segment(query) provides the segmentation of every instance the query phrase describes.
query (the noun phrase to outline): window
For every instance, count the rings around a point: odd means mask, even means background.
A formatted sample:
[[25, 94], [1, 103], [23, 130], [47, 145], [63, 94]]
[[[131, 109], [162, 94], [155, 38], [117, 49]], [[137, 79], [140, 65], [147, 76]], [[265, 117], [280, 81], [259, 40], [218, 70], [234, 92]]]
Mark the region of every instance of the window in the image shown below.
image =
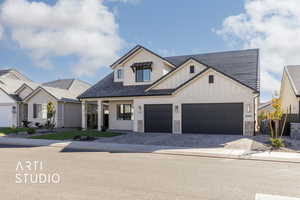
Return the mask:
[[117, 120], [132, 120], [132, 105], [130, 104], [118, 104], [117, 107]]
[[214, 83], [214, 76], [213, 75], [209, 75], [209, 82], [210, 84]]
[[40, 104], [33, 104], [33, 118], [35, 119], [39, 117], [42, 110], [42, 105]]
[[136, 82], [145, 82], [150, 81], [150, 77], [151, 69], [147, 68], [145, 69], [136, 69]]
[[192, 65], [190, 67], [190, 73], [194, 73], [195, 71], [195, 67], [196, 66]]
[[118, 69], [117, 72], [117, 79], [123, 79], [123, 73], [122, 69]]

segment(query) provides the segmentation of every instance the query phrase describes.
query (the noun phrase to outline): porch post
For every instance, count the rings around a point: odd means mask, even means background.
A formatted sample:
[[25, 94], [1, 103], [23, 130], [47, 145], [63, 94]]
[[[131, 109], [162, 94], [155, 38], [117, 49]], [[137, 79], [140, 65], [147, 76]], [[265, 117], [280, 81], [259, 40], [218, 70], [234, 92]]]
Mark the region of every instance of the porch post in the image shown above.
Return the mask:
[[102, 101], [100, 100], [97, 101], [98, 107], [97, 111], [98, 113], [98, 129], [100, 132], [103, 124], [103, 122], [102, 124], [103, 120], [102, 117], [103, 119], [103, 108]]
[[84, 129], [88, 128], [86, 126], [86, 102], [84, 101], [82, 101], [81, 105], [82, 103], [82, 127], [81, 125], [82, 129], [86, 130]]

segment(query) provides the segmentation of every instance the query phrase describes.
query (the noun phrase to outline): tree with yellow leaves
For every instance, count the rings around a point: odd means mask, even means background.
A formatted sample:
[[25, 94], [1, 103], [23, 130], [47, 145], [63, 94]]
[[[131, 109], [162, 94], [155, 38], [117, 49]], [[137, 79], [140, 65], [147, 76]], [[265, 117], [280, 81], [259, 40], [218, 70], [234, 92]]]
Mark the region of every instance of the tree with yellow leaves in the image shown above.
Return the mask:
[[53, 103], [54, 102], [48, 102], [47, 107], [47, 125], [48, 129], [53, 130], [55, 126], [55, 114], [56, 112], [55, 107]]
[[[274, 111], [273, 112], [269, 112], [267, 116], [268, 116], [269, 121], [270, 125], [271, 138], [272, 146], [276, 148], [284, 147], [284, 141], [282, 138], [284, 131], [288, 113], [288, 109], [286, 115], [284, 116], [279, 98], [273, 98], [272, 101], [272, 105], [274, 109]], [[274, 128], [273, 126], [274, 124]]]

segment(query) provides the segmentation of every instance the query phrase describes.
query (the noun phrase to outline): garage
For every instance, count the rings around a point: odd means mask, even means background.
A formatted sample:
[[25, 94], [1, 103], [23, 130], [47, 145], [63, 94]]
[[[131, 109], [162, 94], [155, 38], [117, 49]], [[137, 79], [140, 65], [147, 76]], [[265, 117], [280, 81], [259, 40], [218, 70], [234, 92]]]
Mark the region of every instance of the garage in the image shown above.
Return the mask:
[[182, 133], [188, 133], [211, 134], [226, 134], [243, 135], [243, 103], [208, 103], [206, 104], [182, 104]]
[[0, 127], [11, 127], [12, 125], [12, 106], [1, 106], [0, 104]]
[[172, 133], [172, 104], [148, 104], [144, 105], [144, 114], [145, 128], [145, 132], [159, 132]]

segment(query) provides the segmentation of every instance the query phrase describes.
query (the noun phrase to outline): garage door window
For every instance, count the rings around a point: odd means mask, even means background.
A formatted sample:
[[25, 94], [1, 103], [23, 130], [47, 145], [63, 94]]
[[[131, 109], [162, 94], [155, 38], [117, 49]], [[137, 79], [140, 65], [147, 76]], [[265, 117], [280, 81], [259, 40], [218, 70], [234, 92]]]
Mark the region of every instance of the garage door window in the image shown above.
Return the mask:
[[132, 105], [130, 104], [118, 104], [117, 107], [117, 120], [132, 120]]

